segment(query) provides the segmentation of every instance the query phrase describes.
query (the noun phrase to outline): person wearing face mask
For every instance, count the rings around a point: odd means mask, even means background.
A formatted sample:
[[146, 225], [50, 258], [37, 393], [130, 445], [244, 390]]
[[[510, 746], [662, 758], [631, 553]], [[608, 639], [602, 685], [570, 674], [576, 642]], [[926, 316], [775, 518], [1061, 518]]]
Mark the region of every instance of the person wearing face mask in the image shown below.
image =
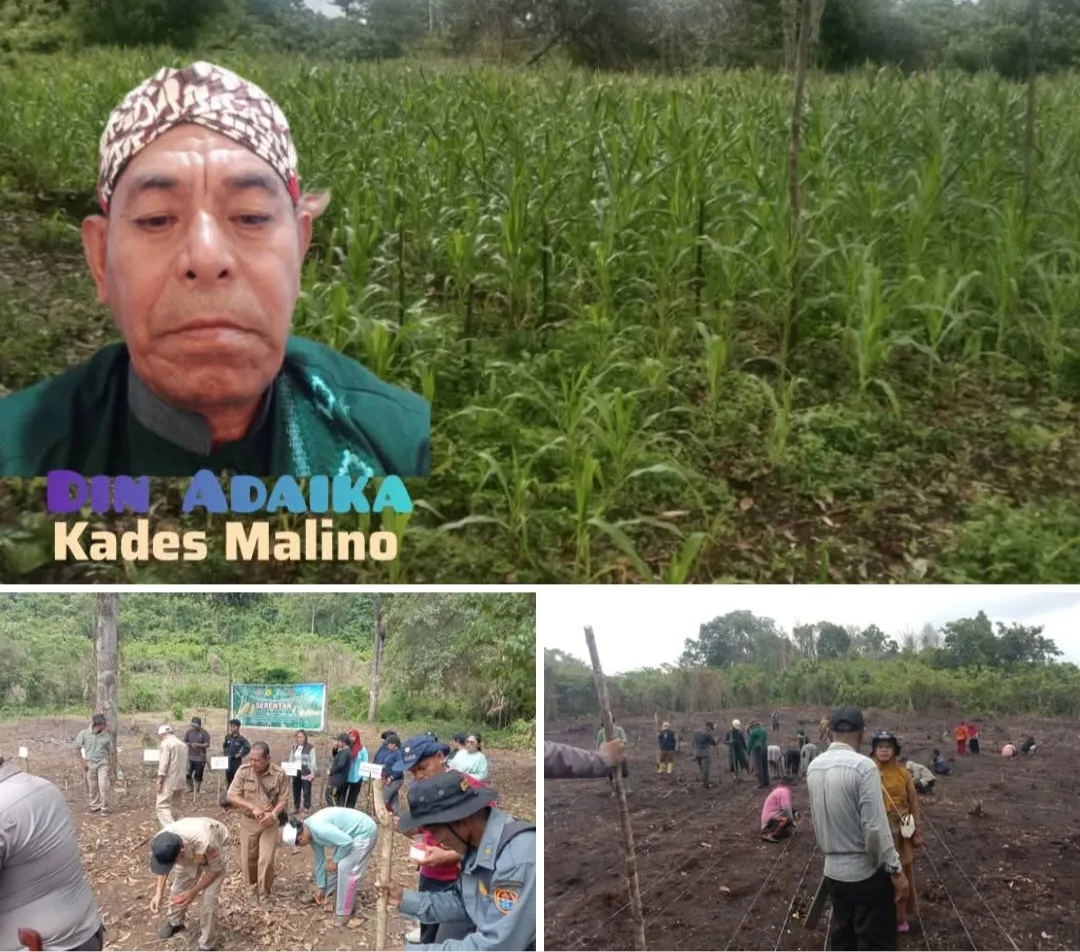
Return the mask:
[[498, 801], [495, 789], [473, 787], [468, 777], [457, 770], [443, 771], [409, 788], [409, 814], [398, 821], [402, 834], [417, 829], [432, 837], [441, 848], [459, 854], [463, 868], [458, 889], [438, 892], [407, 891], [399, 884], [382, 883], [377, 876], [376, 887], [388, 886], [390, 906], [398, 908], [401, 914], [435, 922], [456, 922], [467, 918], [474, 930], [462, 939], [425, 944], [406, 943], [405, 949], [506, 950], [510, 952], [529, 952], [536, 949], [536, 825], [515, 818], [491, 805]]
[[466, 739], [465, 748], [457, 752], [452, 758], [453, 768], [478, 780], [486, 780], [489, 772], [489, 764], [486, 756], [482, 751], [480, 734], [469, 734]]

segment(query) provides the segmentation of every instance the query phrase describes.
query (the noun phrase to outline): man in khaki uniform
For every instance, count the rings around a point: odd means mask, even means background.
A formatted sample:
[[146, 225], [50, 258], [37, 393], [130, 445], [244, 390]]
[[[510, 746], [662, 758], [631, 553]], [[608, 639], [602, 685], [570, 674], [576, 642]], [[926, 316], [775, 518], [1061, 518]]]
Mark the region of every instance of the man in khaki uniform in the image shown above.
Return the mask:
[[226, 856], [229, 834], [226, 826], [216, 820], [204, 817], [191, 817], [181, 819], [167, 826], [155, 836], [151, 848], [150, 870], [158, 877], [156, 892], [150, 903], [151, 911], [156, 914], [160, 911], [165, 885], [170, 871], [174, 871], [167, 912], [167, 919], [158, 932], [159, 939], [166, 940], [184, 928], [185, 913], [197, 896], [203, 894], [200, 910], [201, 933], [198, 947], [201, 952], [209, 952], [214, 949], [218, 893], [226, 874]]
[[289, 802], [289, 779], [279, 765], [270, 762], [270, 749], [266, 743], [260, 741], [252, 744], [248, 762], [239, 768], [228, 790], [227, 799], [230, 806], [242, 811], [240, 819], [241, 841], [241, 859], [249, 885], [255, 887], [254, 902], [258, 906], [271, 895], [274, 877], [274, 860], [278, 839], [278, 831]]
[[106, 730], [106, 717], [101, 714], [93, 714], [91, 728], [80, 730], [73, 744], [78, 764], [85, 774], [89, 797], [89, 812], [106, 814], [106, 794], [110, 762], [114, 753], [111, 736]]
[[173, 734], [171, 727], [164, 725], [159, 728], [159, 766], [157, 778], [157, 790], [156, 811], [159, 821], [164, 828], [179, 818], [181, 801], [186, 782], [187, 754], [187, 745]]

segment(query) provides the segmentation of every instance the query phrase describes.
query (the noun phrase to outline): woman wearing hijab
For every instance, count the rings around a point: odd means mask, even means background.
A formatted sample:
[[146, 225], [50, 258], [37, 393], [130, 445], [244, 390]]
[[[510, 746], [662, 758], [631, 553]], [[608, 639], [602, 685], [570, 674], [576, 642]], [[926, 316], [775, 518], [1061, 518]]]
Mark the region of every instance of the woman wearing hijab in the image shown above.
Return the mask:
[[[908, 913], [917, 913], [917, 897], [914, 874], [915, 849], [922, 845], [922, 831], [923, 823], [920, 806], [911, 774], [898, 761], [900, 746], [896, 735], [888, 731], [880, 731], [872, 737], [872, 756], [879, 770], [885, 806], [895, 847], [899, 855], [903, 874], [909, 884], [905, 899], [896, 903], [897, 933], [907, 933], [910, 929], [907, 919]], [[914, 832], [911, 838], [904, 837], [902, 830], [904, 818], [910, 816], [914, 822]]]
[[309, 742], [307, 734], [304, 730], [297, 730], [295, 737], [295, 742], [288, 760], [299, 765], [297, 773], [292, 776], [292, 794], [295, 813], [299, 813], [301, 808], [301, 797], [303, 801], [304, 812], [311, 811], [312, 782], [317, 770], [315, 749]]
[[486, 756], [482, 751], [481, 744], [481, 738], [479, 734], [471, 734], [467, 736], [465, 748], [457, 753], [453, 759], [453, 769], [468, 775], [477, 780], [486, 780], [489, 772], [489, 765]]
[[368, 752], [363, 745], [359, 732], [354, 729], [348, 732], [348, 738], [350, 742], [350, 759], [346, 797], [344, 805], [349, 808], [355, 809], [362, 785], [362, 779], [360, 775], [360, 764], [369, 761]]

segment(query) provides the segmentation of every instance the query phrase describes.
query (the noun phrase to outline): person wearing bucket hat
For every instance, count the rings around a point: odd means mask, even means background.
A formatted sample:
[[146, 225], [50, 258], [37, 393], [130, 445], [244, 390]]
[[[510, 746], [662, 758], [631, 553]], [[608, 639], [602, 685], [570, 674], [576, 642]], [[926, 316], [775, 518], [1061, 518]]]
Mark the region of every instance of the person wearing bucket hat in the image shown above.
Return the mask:
[[158, 939], [166, 940], [185, 928], [184, 915], [194, 899], [201, 894], [199, 952], [213, 951], [217, 933], [217, 907], [219, 890], [226, 877], [226, 859], [230, 836], [226, 826], [215, 819], [189, 816], [167, 826], [154, 837], [151, 846], [150, 871], [157, 876], [156, 891], [150, 902], [150, 911], [156, 915], [161, 909], [166, 882], [171, 872], [173, 876], [166, 919], [158, 931]]
[[896, 947], [896, 903], [908, 896], [908, 884], [892, 837], [885, 808], [879, 772], [873, 760], [859, 753], [866, 725], [862, 713], [854, 708], [843, 708], [833, 713], [828, 723], [833, 743], [807, 767], [807, 780], [814, 834], [825, 859], [823, 883], [833, 903], [829, 947], [837, 952], [860, 949], [892, 949]]
[[187, 745], [176, 736], [169, 725], [163, 725], [158, 728], [159, 742], [159, 763], [156, 785], [156, 814], [163, 828], [179, 819], [183, 792], [186, 785], [187, 757]]
[[428, 476], [430, 468], [430, 404], [418, 394], [387, 383], [343, 353], [290, 333], [314, 223], [327, 207], [330, 195], [301, 192], [292, 133], [283, 111], [261, 88], [219, 65], [198, 61], [180, 68], [164, 67], [129, 92], [110, 114], [99, 142], [97, 192], [102, 215], [89, 215], [82, 223], [83, 249], [101, 303], [110, 308], [124, 342], [105, 346], [83, 364], [0, 400], [0, 476], [44, 476], [50, 470], [189, 478], [202, 469], [271, 475]]
[[[315, 903], [321, 906], [329, 895], [336, 895], [336, 914], [342, 923], [352, 916], [354, 910], [357, 884], [362, 877], [377, 841], [377, 826], [374, 820], [365, 813], [351, 808], [339, 807], [327, 807], [303, 819], [294, 816], [282, 830], [283, 843], [287, 846], [311, 846], [314, 856], [315, 882], [316, 886]], [[329, 864], [326, 859], [326, 848], [332, 848], [334, 852]]]
[[475, 788], [460, 771], [444, 771], [409, 787], [409, 814], [399, 819], [399, 831], [422, 830], [431, 834], [444, 849], [455, 851], [462, 857], [462, 872], [459, 887], [445, 892], [405, 891], [400, 885], [377, 882], [377, 887], [388, 886], [390, 904], [398, 906], [401, 914], [427, 921], [446, 922], [468, 919], [475, 929], [461, 940], [421, 945], [407, 942], [405, 949], [534, 950], [536, 937], [536, 825], [513, 817], [494, 806], [498, 793], [490, 788]]
[[[454, 889], [460, 875], [460, 855], [456, 851], [443, 848], [431, 834], [422, 831], [422, 847], [426, 856], [419, 868], [419, 892], [438, 892]], [[412, 781], [419, 782], [439, 775], [449, 770], [447, 759], [450, 752], [449, 746], [439, 742], [431, 732], [407, 739], [402, 749], [402, 765], [410, 774]], [[407, 939], [425, 946], [452, 939], [461, 939], [468, 931], [456, 925], [421, 920], [419, 928], [408, 935]], [[471, 787], [482, 788], [485, 784], [468, 774], [462, 774]]]
[[90, 728], [81, 730], [76, 737], [73, 746], [79, 766], [84, 774], [89, 796], [89, 813], [106, 814], [106, 795], [110, 762], [115, 758], [112, 737], [107, 730], [106, 717], [99, 713], [93, 715]]
[[922, 845], [922, 816], [914, 781], [910, 772], [897, 761], [902, 748], [898, 739], [892, 731], [879, 731], [871, 738], [871, 753], [879, 772], [890, 829], [908, 886], [908, 894], [896, 902], [897, 931], [901, 933], [909, 932], [908, 914], [917, 913], [917, 895], [914, 876], [915, 849]]

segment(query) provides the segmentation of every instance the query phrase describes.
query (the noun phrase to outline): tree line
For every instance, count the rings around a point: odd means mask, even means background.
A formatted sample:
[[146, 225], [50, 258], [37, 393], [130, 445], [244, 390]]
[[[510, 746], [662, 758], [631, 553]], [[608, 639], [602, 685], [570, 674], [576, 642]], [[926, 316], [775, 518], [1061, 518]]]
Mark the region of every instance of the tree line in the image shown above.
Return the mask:
[[[498, 729], [535, 720], [535, 599], [531, 594], [340, 594], [121, 594], [116, 610], [119, 650], [118, 709], [121, 713], [228, 706], [229, 682], [268, 683], [327, 682], [331, 715], [359, 720], [373, 715], [372, 690], [378, 688], [378, 717], [383, 720], [461, 722]], [[97, 597], [89, 594], [0, 594], [0, 706], [8, 713], [56, 712], [93, 706], [98, 676], [94, 645]], [[372, 678], [377, 630], [383, 631], [378, 678]]]
[[[984, 716], [1024, 713], [1080, 718], [1080, 667], [1055, 661], [1062, 653], [1039, 626], [993, 622], [984, 612], [943, 625], [887, 636], [877, 624], [863, 627], [826, 622], [797, 626], [788, 634], [774, 620], [735, 610], [700, 625], [698, 638], [686, 639], [679, 662], [607, 677], [617, 715], [632, 716], [717, 710], [733, 706], [806, 705], [825, 708], [846, 704], [921, 712], [948, 709]], [[545, 650], [545, 716], [552, 721], [596, 716], [598, 705], [590, 666], [576, 657], [557, 650]]]
[[[91, 44], [169, 46], [205, 50], [220, 48], [297, 53], [321, 58], [355, 60], [395, 58], [419, 51], [449, 57], [481, 55], [509, 62], [533, 63], [556, 50], [578, 66], [605, 69], [652, 69], [669, 72], [714, 67], [791, 67], [795, 55], [799, 0], [333, 0], [343, 15], [332, 19], [313, 13], [302, 0], [0, 0], [0, 49], [45, 52]], [[1080, 55], [1080, 0], [820, 0], [809, 0], [817, 67], [839, 71], [869, 63], [911, 70], [949, 68], [969, 71], [992, 70], [1016, 80], [1026, 73], [1030, 18], [1038, 4], [1039, 70], [1054, 71], [1074, 68]]]

